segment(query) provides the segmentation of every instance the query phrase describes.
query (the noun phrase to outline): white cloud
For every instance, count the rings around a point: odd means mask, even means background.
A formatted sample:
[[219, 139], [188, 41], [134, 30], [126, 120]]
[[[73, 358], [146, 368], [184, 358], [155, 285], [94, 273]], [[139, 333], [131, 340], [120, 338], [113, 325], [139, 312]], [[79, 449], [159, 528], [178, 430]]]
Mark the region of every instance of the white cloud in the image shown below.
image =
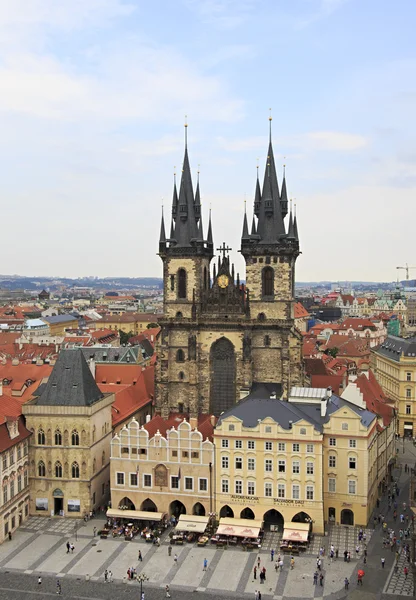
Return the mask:
[[363, 136], [358, 134], [354, 134], [332, 131], [318, 131], [305, 134], [306, 141], [316, 149], [324, 150], [347, 151], [353, 151], [362, 148], [368, 144], [368, 140]]
[[221, 29], [234, 29], [242, 24], [248, 19], [256, 4], [258, 4], [257, 0], [185, 0], [185, 5], [196, 14], [202, 21], [215, 26]]

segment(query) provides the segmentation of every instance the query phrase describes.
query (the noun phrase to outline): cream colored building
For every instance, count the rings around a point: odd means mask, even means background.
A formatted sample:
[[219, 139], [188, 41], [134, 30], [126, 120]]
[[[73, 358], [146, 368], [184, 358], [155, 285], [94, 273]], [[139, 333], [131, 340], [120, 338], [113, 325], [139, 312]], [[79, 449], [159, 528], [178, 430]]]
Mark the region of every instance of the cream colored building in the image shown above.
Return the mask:
[[416, 337], [405, 339], [394, 336], [388, 336], [384, 342], [372, 351], [372, 369], [385, 394], [394, 401], [397, 413], [397, 431], [400, 436], [416, 437]]
[[174, 415], [168, 421], [156, 416], [144, 428], [134, 419], [117, 434], [113, 438], [111, 444], [111, 501], [113, 510], [126, 506], [129, 510], [147, 511], [171, 514], [206, 515], [213, 511], [213, 475], [214, 447], [212, 442], [207, 438], [212, 432], [213, 427], [209, 416], [200, 417], [199, 423], [195, 422], [190, 423], [180, 415]]
[[[278, 527], [293, 521], [312, 523], [314, 533], [324, 533], [324, 523], [330, 521], [347, 525], [366, 525], [377, 500], [379, 483], [386, 476], [388, 461], [383, 465], [378, 464], [378, 451], [385, 452], [386, 435], [376, 415], [330, 393], [323, 399], [306, 396], [302, 402], [287, 402], [276, 400], [268, 387], [258, 384], [247, 398], [221, 416], [214, 432], [216, 455], [216, 510], [220, 517], [253, 518]], [[388, 448], [392, 453], [394, 447], [392, 443]]]
[[107, 503], [109, 495], [110, 449], [112, 420], [111, 409], [115, 394], [101, 394], [80, 349], [61, 350], [61, 352], [45, 387], [38, 390], [39, 394], [22, 406], [27, 428], [33, 432], [30, 443], [30, 515], [55, 515], [79, 517]]

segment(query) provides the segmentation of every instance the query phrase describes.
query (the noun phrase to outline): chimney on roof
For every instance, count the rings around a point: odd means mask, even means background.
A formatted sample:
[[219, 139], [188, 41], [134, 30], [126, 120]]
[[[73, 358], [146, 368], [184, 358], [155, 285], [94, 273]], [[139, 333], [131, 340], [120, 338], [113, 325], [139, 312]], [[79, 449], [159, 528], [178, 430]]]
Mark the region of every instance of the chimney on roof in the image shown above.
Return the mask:
[[272, 400], [276, 400], [276, 393], [274, 390], [270, 395], [270, 399]]
[[211, 415], [210, 417], [210, 421], [212, 426], [215, 427], [216, 422], [216, 418], [215, 415]]
[[328, 397], [327, 396], [328, 390], [327, 390], [326, 394], [321, 400], [321, 417], [325, 417], [326, 416], [327, 404]]
[[189, 423], [191, 427], [191, 429], [197, 429], [198, 421], [199, 420], [195, 417], [190, 417], [189, 419]]
[[96, 364], [94, 358], [90, 358], [89, 363], [89, 367], [93, 377], [94, 377], [95, 380], [96, 372]]
[[148, 414], [146, 416], [146, 423], [149, 423], [151, 420], [151, 416], [152, 415]]
[[293, 425], [293, 421], [291, 420], [289, 420], [289, 430], [291, 430]]
[[331, 398], [332, 394], [333, 390], [332, 392], [332, 387], [330, 386], [329, 385], [326, 391], [326, 398], [329, 400]]

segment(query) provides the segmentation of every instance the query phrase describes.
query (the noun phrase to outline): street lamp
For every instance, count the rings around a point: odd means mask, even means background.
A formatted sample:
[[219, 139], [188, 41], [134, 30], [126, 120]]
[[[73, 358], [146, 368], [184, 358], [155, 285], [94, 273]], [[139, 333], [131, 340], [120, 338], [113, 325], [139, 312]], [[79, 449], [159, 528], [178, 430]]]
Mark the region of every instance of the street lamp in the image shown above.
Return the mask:
[[147, 577], [145, 573], [139, 573], [141, 574], [137, 575], [137, 581], [140, 582], [140, 596], [141, 600], [143, 600], [144, 596], [143, 595], [143, 582], [145, 581], [149, 581], [149, 577]]

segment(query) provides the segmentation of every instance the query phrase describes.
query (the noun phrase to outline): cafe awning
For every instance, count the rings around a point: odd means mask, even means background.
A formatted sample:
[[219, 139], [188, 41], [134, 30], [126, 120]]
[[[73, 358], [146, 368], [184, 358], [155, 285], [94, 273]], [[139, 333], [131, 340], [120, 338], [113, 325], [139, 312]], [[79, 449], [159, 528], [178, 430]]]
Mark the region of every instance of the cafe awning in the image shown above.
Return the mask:
[[259, 520], [243, 519], [237, 519], [226, 517], [228, 518], [221, 518], [219, 526], [216, 532], [217, 535], [233, 536], [247, 538], [258, 538], [263, 522]]
[[186, 515], [180, 515], [178, 522], [175, 529], [177, 531], [183, 531], [200, 533], [204, 532], [208, 524], [209, 518], [208, 516]]
[[286, 541], [299, 542], [307, 542], [310, 529], [310, 523], [296, 523], [294, 522], [285, 524], [283, 533], [282, 540]]
[[129, 510], [113, 509], [109, 508], [106, 514], [107, 517], [128, 519], [135, 520], [145, 520], [160, 521], [164, 517], [164, 513], [156, 512], [143, 511]]

